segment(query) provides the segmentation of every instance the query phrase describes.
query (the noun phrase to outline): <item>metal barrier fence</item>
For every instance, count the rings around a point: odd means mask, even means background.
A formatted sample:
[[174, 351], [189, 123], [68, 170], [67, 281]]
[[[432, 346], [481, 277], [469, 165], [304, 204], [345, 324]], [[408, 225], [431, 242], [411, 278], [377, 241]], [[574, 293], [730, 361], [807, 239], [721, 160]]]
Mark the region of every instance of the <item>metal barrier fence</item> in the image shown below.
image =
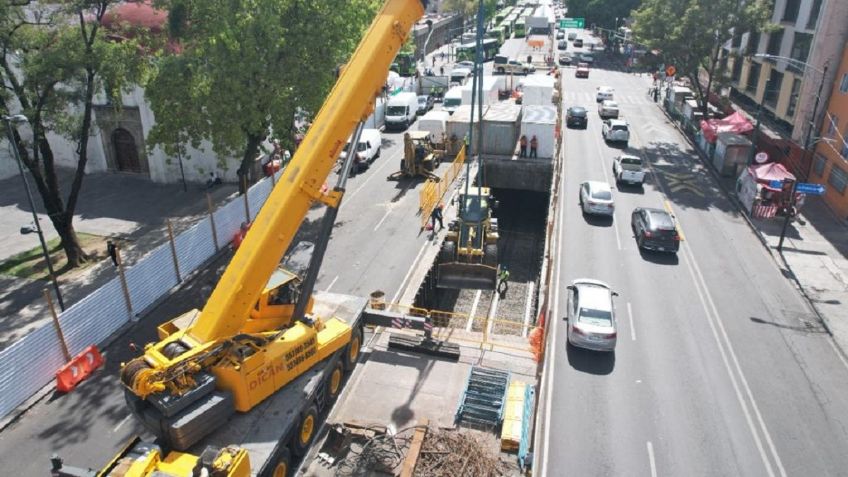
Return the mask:
[[456, 178], [461, 173], [461, 169], [466, 159], [466, 150], [464, 145], [452, 162], [450, 167], [438, 181], [428, 179], [423, 186], [419, 195], [419, 209], [421, 213], [421, 228], [425, 227], [432, 211], [443, 198], [448, 188]]
[[[165, 242], [125, 269], [124, 278], [128, 294], [124, 294], [120, 276], [113, 279], [60, 314], [58, 320], [70, 354], [74, 356], [91, 344], [100, 344], [131, 319], [144, 317], [146, 311], [215, 255], [219, 248], [230, 242], [242, 223], [253, 219], [272, 190], [274, 181], [283, 173], [278, 171], [275, 178], [264, 178], [249, 189], [246, 197], [237, 197], [174, 238], [173, 244]], [[6, 416], [54, 378], [56, 372], [66, 361], [57, 333], [52, 323], [48, 322], [0, 352], [0, 419]]]

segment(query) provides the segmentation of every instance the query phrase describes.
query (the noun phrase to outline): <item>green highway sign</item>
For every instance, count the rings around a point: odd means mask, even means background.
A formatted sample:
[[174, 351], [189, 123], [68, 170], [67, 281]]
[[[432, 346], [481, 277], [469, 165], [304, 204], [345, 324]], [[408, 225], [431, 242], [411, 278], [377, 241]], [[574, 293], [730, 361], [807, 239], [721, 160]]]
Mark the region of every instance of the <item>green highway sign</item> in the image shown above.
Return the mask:
[[585, 24], [585, 18], [569, 18], [567, 17], [560, 19], [559, 26], [561, 28], [584, 28]]

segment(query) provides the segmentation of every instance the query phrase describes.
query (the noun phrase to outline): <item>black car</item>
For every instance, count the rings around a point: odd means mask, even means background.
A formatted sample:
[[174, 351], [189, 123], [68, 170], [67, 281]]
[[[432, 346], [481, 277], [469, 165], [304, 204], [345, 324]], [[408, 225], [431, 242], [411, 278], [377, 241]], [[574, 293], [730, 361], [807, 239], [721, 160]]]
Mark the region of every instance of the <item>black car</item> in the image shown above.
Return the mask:
[[435, 99], [429, 95], [418, 95], [418, 103], [417, 114], [422, 115], [431, 110], [434, 106]]
[[571, 65], [572, 63], [572, 55], [569, 53], [560, 53], [558, 61], [560, 65]]
[[674, 219], [667, 211], [660, 209], [639, 207], [632, 212], [631, 225], [639, 248], [664, 252], [675, 253], [679, 250], [680, 238]]
[[568, 42], [564, 40], [560, 40], [558, 43], [558, 50], [566, 50], [568, 46]]
[[587, 109], [579, 106], [574, 106], [568, 108], [566, 116], [566, 127], [581, 127], [585, 129], [587, 127], [588, 119]]
[[578, 38], [573, 41], [573, 45], [576, 47], [583, 47], [583, 40], [579, 38]]

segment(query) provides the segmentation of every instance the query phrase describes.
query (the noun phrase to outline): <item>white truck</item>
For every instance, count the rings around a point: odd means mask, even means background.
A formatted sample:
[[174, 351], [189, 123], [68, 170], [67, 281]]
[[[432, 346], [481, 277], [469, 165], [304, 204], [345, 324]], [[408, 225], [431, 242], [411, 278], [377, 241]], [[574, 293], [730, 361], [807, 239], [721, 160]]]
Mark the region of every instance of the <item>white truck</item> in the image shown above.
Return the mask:
[[443, 110], [441, 111], [430, 111], [418, 119], [417, 124], [418, 131], [425, 131], [430, 134], [429, 139], [435, 145], [440, 148], [443, 146], [446, 133], [447, 122], [451, 114]]
[[[374, 160], [380, 156], [382, 139], [381, 132], [376, 129], [363, 129], [357, 147], [357, 157], [355, 163], [356, 171], [361, 172], [369, 167]], [[351, 138], [349, 137], [344, 149], [340, 154], [340, 160], [343, 162], [346, 158], [350, 144]]]
[[527, 75], [536, 71], [536, 67], [531, 64], [522, 62], [518, 60], [505, 57], [501, 55], [497, 55], [494, 59], [493, 71], [500, 74], [523, 74]]
[[549, 105], [554, 104], [553, 97], [555, 86], [555, 81], [554, 77], [545, 75], [529, 75], [521, 80], [519, 88], [522, 94], [522, 105]]
[[613, 164], [613, 173], [615, 178], [616, 184], [625, 183], [639, 185], [643, 185], [646, 174], [641, 158], [634, 155], [624, 154], [615, 158]]
[[[482, 76], [482, 104], [487, 105], [496, 104], [499, 100], [498, 95], [499, 91], [497, 79], [491, 76]], [[474, 81], [470, 81], [461, 87], [462, 99], [462, 104], [471, 104]], [[477, 101], [481, 101], [479, 98]]]
[[445, 94], [443, 100], [442, 105], [442, 109], [452, 115], [463, 103], [462, 86], [454, 86]]
[[418, 98], [416, 93], [412, 92], [400, 92], [390, 98], [386, 106], [385, 124], [387, 129], [406, 129], [414, 122], [417, 115], [418, 103]]

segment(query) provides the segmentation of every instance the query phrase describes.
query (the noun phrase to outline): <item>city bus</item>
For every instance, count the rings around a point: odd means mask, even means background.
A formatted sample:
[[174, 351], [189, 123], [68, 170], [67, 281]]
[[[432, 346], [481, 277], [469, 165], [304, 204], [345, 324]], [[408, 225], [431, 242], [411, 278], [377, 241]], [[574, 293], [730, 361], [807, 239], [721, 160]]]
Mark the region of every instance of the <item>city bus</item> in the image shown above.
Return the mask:
[[[475, 61], [476, 55], [476, 43], [465, 43], [456, 48], [456, 57], [457, 61], [469, 60], [470, 61]], [[483, 38], [483, 62], [492, 59], [497, 55], [500, 46], [497, 39], [493, 38]]]
[[504, 33], [504, 39], [509, 39], [511, 36], [511, 32], [512, 34], [511, 28], [512, 24], [507, 20], [509, 19], [505, 19], [498, 27], [503, 29]]
[[526, 17], [522, 16], [515, 21], [514, 26], [514, 34], [515, 38], [523, 38], [525, 35], [525, 18]]
[[415, 76], [417, 69], [414, 52], [405, 52], [401, 51], [396, 55], [395, 62], [391, 64], [390, 70], [397, 72], [401, 76], [407, 77], [410, 76]]
[[497, 26], [485, 32], [485, 37], [488, 38], [496, 39], [499, 47], [503, 45], [506, 37], [504, 27], [500, 26]]

